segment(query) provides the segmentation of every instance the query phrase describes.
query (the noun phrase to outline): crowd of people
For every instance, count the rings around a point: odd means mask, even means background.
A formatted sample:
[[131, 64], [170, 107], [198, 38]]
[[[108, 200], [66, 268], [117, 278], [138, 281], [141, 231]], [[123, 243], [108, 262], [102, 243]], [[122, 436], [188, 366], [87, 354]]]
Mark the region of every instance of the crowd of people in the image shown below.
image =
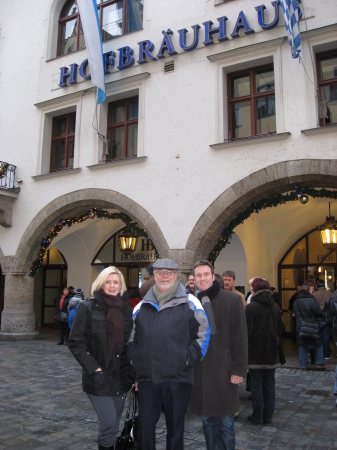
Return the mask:
[[[248, 419], [255, 425], [272, 423], [275, 405], [275, 371], [283, 357], [281, 338], [284, 328], [279, 294], [264, 278], [255, 277], [250, 280], [250, 290], [248, 299], [235, 287], [235, 273], [229, 269], [220, 276], [215, 274], [212, 264], [205, 260], [196, 262], [185, 286], [178, 280], [179, 265], [171, 259], [159, 259], [148, 267], [148, 280], [128, 295], [122, 273], [114, 266], [103, 269], [92, 285], [91, 297], [84, 301], [82, 289], [65, 288], [57, 306], [56, 318], [60, 326], [60, 344], [66, 343], [82, 368], [82, 385], [99, 418], [98, 449], [115, 449], [125, 398], [132, 387], [136, 390], [139, 401], [139, 409], [137, 439], [140, 450], [156, 450], [156, 425], [163, 411], [166, 423], [166, 449], [171, 450], [183, 450], [185, 411], [200, 416], [208, 450], [235, 449], [235, 436], [234, 421], [240, 410], [239, 385], [249, 378], [251, 394], [252, 412]], [[299, 345], [299, 363], [302, 370], [307, 367], [309, 354], [318, 369], [324, 369], [324, 359], [331, 358], [330, 331], [337, 342], [337, 296], [327, 291], [319, 279], [315, 290], [315, 281], [309, 280], [299, 288], [293, 303], [293, 312], [296, 319], [296, 334]], [[337, 366], [334, 392], [337, 396]]]
[[60, 337], [60, 339], [57, 345], [68, 345], [68, 340], [70, 331], [77, 309], [79, 305], [84, 299], [84, 294], [81, 288], [76, 289], [72, 286], [64, 287], [62, 295], [57, 304], [55, 319], [58, 325]]

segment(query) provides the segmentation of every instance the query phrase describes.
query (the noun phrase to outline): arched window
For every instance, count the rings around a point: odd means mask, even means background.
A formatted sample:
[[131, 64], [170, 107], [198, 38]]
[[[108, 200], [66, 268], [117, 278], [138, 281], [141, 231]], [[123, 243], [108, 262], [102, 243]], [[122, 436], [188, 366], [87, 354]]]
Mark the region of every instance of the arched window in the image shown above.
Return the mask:
[[[292, 308], [291, 304], [297, 296], [297, 289], [308, 279], [308, 275], [312, 275], [317, 279], [319, 278], [325, 281], [325, 286], [333, 292], [334, 290], [334, 284], [337, 274], [337, 251], [325, 248], [322, 243], [321, 232], [315, 229], [309, 232], [296, 241], [287, 251], [279, 263], [278, 268], [279, 291], [282, 301], [282, 310], [286, 311]], [[288, 314], [283, 314], [283, 320], [287, 332], [293, 330], [292, 315]]]
[[77, 6], [76, 1], [72, 0], [68, 0], [62, 9], [59, 20], [58, 57], [75, 51], [81, 49], [85, 47], [83, 32], [80, 21], [80, 17]]
[[327, 288], [334, 290], [334, 281], [337, 275], [337, 262], [336, 258], [337, 254], [336, 250], [329, 250], [323, 246], [320, 231], [315, 229], [304, 235], [291, 246], [281, 260], [279, 267], [279, 291], [282, 295], [283, 310], [287, 310], [290, 297], [296, 292], [297, 286], [301, 286], [307, 279], [309, 274], [314, 276], [316, 279], [320, 278], [324, 279]]
[[[102, 41], [106, 41], [115, 37], [135, 31], [143, 27], [143, 6], [144, 0], [97, 0], [98, 11], [101, 28]], [[62, 9], [59, 20], [58, 45], [58, 57], [84, 48], [85, 44], [80, 17], [76, 1], [72, 0], [68, 0]]]

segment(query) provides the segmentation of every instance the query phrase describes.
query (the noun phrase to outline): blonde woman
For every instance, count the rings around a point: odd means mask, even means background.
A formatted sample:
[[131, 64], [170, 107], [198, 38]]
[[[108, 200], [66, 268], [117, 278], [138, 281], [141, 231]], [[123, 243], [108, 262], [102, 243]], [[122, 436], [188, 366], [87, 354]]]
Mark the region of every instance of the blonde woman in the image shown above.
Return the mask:
[[88, 396], [97, 414], [99, 420], [98, 449], [113, 449], [118, 435], [119, 423], [123, 410], [126, 392], [130, 389], [133, 382], [132, 370], [127, 362], [124, 349], [132, 328], [132, 312], [128, 300], [122, 297], [126, 289], [125, 283], [122, 273], [115, 267], [111, 266], [103, 270], [98, 276], [92, 285], [91, 293], [92, 297], [81, 303], [78, 308], [71, 330], [69, 341], [69, 348], [83, 369], [82, 378], [83, 390]]

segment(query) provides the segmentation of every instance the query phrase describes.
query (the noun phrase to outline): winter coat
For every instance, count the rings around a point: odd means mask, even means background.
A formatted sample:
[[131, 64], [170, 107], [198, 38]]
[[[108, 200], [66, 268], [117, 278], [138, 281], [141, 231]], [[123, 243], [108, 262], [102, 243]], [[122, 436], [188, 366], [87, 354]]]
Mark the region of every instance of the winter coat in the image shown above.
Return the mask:
[[332, 336], [333, 340], [337, 343], [337, 290], [333, 295], [325, 304], [323, 314], [324, 312], [324, 319], [327, 323], [327, 324], [331, 325], [332, 332]]
[[211, 336], [208, 351], [205, 357], [195, 369], [194, 376], [194, 385], [188, 409], [189, 413], [211, 417], [226, 415], [231, 415], [239, 410], [239, 385], [229, 383], [232, 375], [246, 377], [247, 369], [247, 329], [244, 309], [240, 297], [232, 292], [221, 289], [211, 301], [215, 319], [216, 329], [216, 334]]
[[[314, 296], [302, 290], [299, 291], [298, 297], [294, 304], [293, 310], [295, 314], [296, 320], [296, 330], [298, 338], [299, 345], [307, 345], [309, 341], [303, 338], [299, 338], [299, 333], [302, 323], [302, 319], [309, 323], [315, 323], [319, 322], [319, 318], [323, 318], [323, 312], [320, 308]], [[320, 343], [321, 341], [320, 339], [316, 344]]]
[[324, 287], [319, 287], [317, 291], [313, 293], [313, 297], [315, 298], [321, 309], [322, 311], [324, 308], [324, 306], [327, 300], [329, 300], [332, 296], [332, 292], [328, 290]]
[[83, 296], [79, 295], [74, 295], [70, 300], [68, 306], [68, 321], [69, 329], [71, 329], [72, 325], [77, 309], [79, 305], [83, 300]]
[[75, 308], [84, 300], [82, 296], [80, 296], [74, 295], [70, 300], [68, 304], [68, 313], [69, 313], [71, 309]]
[[148, 380], [154, 383], [169, 381], [175, 381], [193, 384], [193, 367], [205, 356], [208, 346], [210, 331], [207, 318], [199, 300], [191, 295], [187, 296], [183, 285], [179, 283], [178, 288], [173, 297], [160, 308], [152, 287], [147, 293], [142, 301], [133, 309], [133, 327], [128, 346], [128, 358], [135, 370], [137, 381]]
[[236, 294], [241, 298], [242, 304], [245, 310], [246, 306], [246, 303], [244, 294], [237, 290], [237, 289], [234, 288], [230, 291]]
[[188, 286], [184, 288], [186, 289], [185, 290], [186, 294], [190, 294], [195, 296], [195, 290], [193, 293], [190, 287]]
[[[90, 298], [82, 302], [78, 307], [71, 330], [68, 342], [69, 348], [83, 369], [82, 374], [83, 391], [89, 394], [100, 396], [118, 396], [128, 391], [134, 381], [133, 371], [127, 361], [126, 356], [126, 348], [121, 352], [111, 356], [109, 345], [109, 334], [106, 327], [106, 304], [100, 292], [96, 290], [94, 298]], [[129, 300], [123, 298], [124, 304], [124, 342], [126, 343], [130, 335], [132, 324], [132, 311], [129, 305]], [[99, 367], [103, 370], [100, 372], [95, 372]]]
[[282, 332], [282, 325], [281, 312], [279, 307], [275, 302], [271, 290], [262, 290], [253, 294], [251, 298], [251, 303], [246, 308], [246, 318], [248, 334], [248, 364], [250, 368], [272, 368], [279, 363], [278, 352], [278, 344], [279, 338]]
[[336, 291], [331, 299], [330, 298], [331, 304], [331, 309], [334, 315], [333, 319], [332, 320], [332, 337], [336, 344], [337, 346], [337, 293]]

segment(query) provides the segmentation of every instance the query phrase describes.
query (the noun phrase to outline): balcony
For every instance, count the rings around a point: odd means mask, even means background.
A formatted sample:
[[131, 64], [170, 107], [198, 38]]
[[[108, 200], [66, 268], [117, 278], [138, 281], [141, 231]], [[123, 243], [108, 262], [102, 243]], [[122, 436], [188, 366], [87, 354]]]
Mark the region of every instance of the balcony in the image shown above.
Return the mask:
[[16, 166], [6, 162], [0, 161], [0, 225], [7, 228], [12, 226], [13, 206], [14, 201], [18, 198], [18, 195], [20, 191], [20, 188], [15, 186], [16, 180]]

